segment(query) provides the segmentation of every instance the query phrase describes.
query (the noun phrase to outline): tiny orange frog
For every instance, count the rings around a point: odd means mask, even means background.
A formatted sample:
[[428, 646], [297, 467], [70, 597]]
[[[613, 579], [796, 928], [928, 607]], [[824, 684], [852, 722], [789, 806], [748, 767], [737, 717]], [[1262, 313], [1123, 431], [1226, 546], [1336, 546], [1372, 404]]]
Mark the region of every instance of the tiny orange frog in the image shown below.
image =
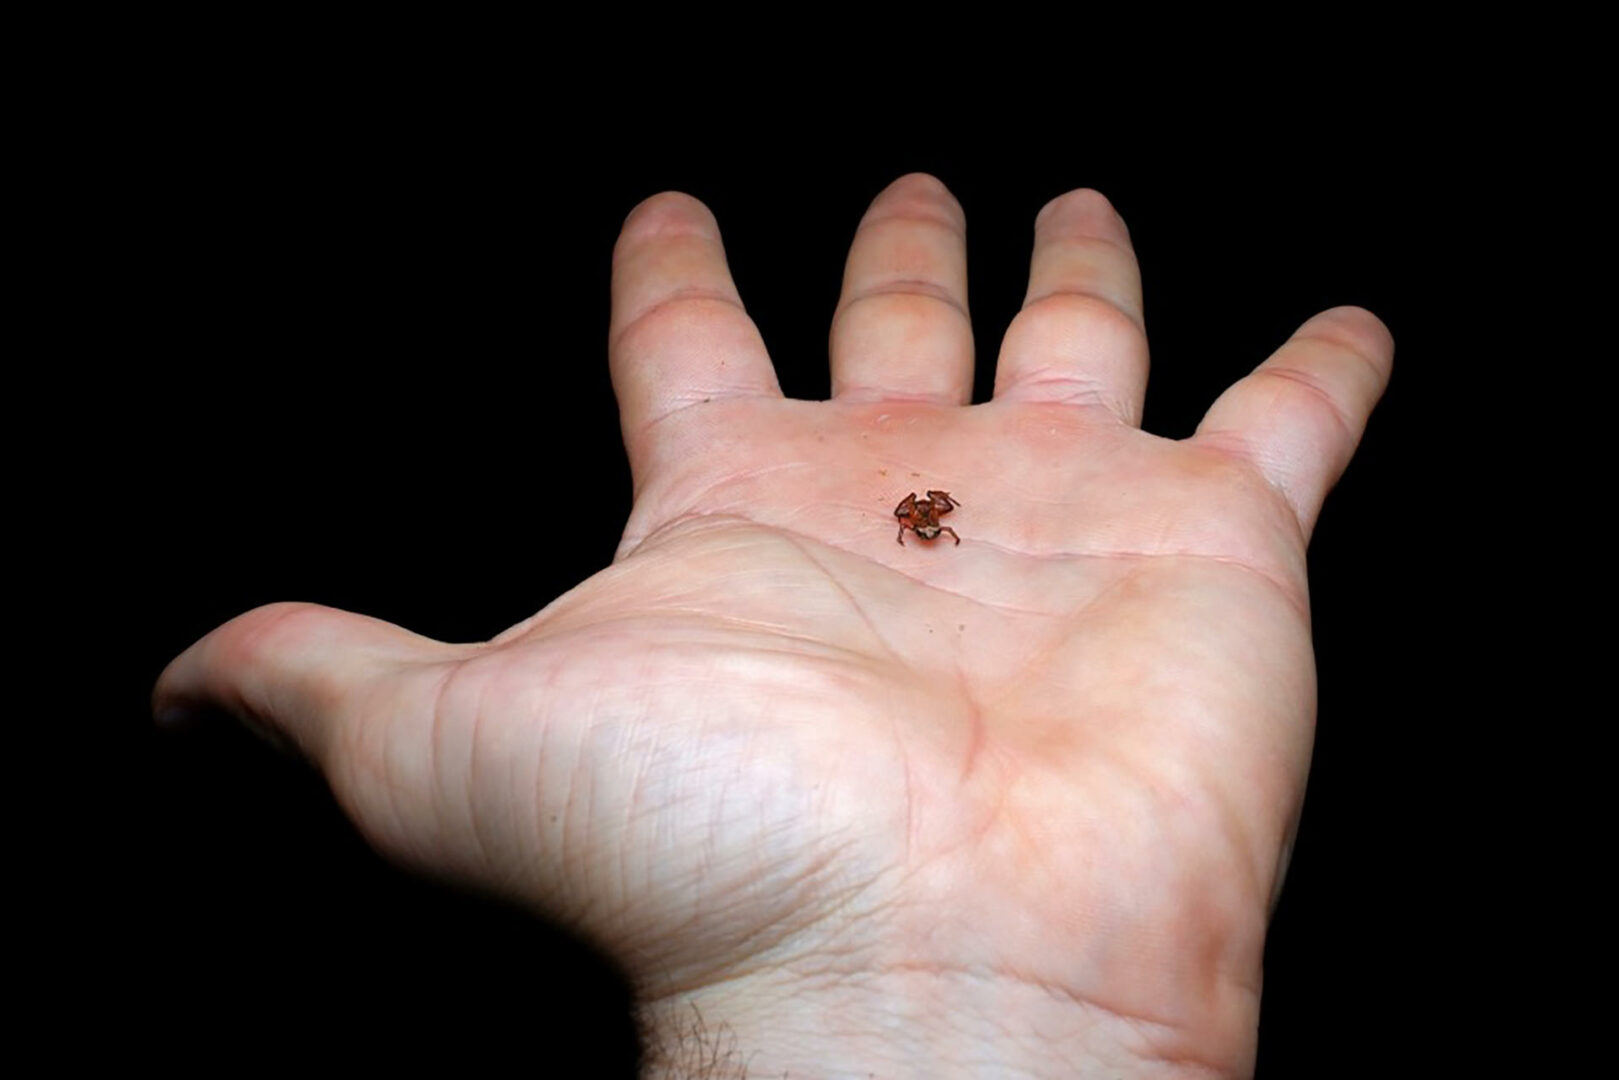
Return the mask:
[[913, 491], [896, 508], [894, 513], [901, 523], [896, 540], [903, 546], [903, 534], [908, 528], [924, 540], [933, 540], [942, 532], [949, 533], [959, 546], [961, 540], [952, 528], [939, 524], [940, 515], [949, 512], [962, 504], [945, 491], [929, 490], [924, 498], [919, 498]]

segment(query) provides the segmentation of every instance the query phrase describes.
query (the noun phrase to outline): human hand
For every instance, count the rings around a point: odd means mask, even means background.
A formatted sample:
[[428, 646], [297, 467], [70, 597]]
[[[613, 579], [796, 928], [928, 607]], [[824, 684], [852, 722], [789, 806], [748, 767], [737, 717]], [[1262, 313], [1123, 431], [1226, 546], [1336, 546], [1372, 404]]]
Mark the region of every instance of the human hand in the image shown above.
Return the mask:
[[[1166, 441], [1137, 429], [1147, 372], [1138, 276], [1124, 225], [1097, 194], [1071, 192], [1040, 214], [1028, 303], [1005, 337], [993, 401], [967, 409], [972, 367], [961, 209], [935, 180], [900, 179], [875, 201], [855, 241], [832, 336], [833, 400], [784, 401], [758, 333], [739, 308], [711, 215], [686, 196], [658, 195], [631, 213], [615, 255], [611, 361], [637, 490], [616, 563], [486, 645], [444, 645], [370, 619], [309, 605], [270, 605], [225, 624], [176, 660], [158, 683], [157, 709], [216, 703], [287, 735], [318, 763], [361, 830], [395, 858], [504, 893], [580, 927], [615, 954], [637, 982], [654, 1033], [674, 1045], [695, 1004], [710, 1027], [725, 1023], [759, 1075], [1069, 1073], [1091, 1064], [1134, 1075], [1251, 1070], [1264, 930], [1307, 774], [1314, 701], [1303, 548], [1325, 492], [1341, 472], [1386, 381], [1393, 344], [1377, 319], [1355, 308], [1326, 312], [1214, 405], [1193, 439]], [[964, 542], [895, 540], [894, 504], [933, 487], [964, 503], [948, 520]]]

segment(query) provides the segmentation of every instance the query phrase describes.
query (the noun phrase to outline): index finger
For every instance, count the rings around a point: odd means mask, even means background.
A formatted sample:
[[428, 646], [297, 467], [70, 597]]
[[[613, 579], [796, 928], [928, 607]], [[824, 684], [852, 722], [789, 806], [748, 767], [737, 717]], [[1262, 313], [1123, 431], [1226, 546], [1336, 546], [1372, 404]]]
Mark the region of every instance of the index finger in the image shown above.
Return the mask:
[[1310, 534], [1326, 495], [1345, 470], [1356, 449], [1371, 412], [1386, 389], [1392, 369], [1394, 341], [1387, 327], [1372, 313], [1357, 307], [1338, 307], [1308, 319], [1283, 346], [1246, 377], [1231, 386], [1208, 411], [1193, 438], [1238, 453], [1255, 465], [1289, 502], [1306, 537]]

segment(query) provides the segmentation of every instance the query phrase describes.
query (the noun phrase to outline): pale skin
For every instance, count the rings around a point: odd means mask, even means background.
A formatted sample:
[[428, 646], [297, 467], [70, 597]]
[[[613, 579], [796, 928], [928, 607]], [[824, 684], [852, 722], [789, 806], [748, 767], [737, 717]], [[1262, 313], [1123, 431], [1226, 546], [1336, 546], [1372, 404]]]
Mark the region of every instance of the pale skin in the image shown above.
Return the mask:
[[[878, 195], [854, 237], [831, 334], [832, 399], [788, 401], [729, 275], [715, 218], [688, 195], [658, 194], [629, 214], [614, 253], [610, 361], [636, 493], [615, 563], [490, 642], [448, 645], [361, 615], [305, 604], [271, 604], [218, 627], [168, 666], [154, 693], [159, 715], [218, 706], [286, 736], [320, 767], [355, 824], [383, 851], [412, 866], [486, 887], [578, 927], [614, 954], [635, 981], [652, 1039], [652, 1076], [686, 1076], [680, 1045], [699, 1014], [756, 1077], [1228, 1077], [1253, 1071], [1265, 929], [1304, 792], [1316, 705], [1304, 549], [1326, 493], [1345, 468], [1389, 376], [1394, 343], [1379, 319], [1357, 307], [1319, 313], [1213, 404], [1193, 437], [1173, 442], [1139, 429], [1148, 366], [1139, 273], [1125, 225], [1102, 195], [1082, 189], [1055, 199], [1037, 216], [1027, 302], [1003, 338], [992, 401], [969, 407], [974, 349], [966, 309], [965, 215], [937, 179], [911, 174]], [[959, 543], [895, 538], [895, 502], [932, 487], [956, 494]]]

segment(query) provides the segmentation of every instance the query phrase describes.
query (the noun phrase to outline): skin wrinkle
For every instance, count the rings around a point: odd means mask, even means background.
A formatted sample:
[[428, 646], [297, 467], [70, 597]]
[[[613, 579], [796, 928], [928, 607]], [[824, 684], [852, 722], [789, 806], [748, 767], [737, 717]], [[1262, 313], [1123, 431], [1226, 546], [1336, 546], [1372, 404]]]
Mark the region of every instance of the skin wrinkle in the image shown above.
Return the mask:
[[[706, 500], [710, 494], [723, 487], [742, 481], [752, 480], [772, 472], [794, 469], [814, 470], [813, 462], [797, 461], [729, 474], [708, 484], [687, 501], [687, 508], [667, 515], [665, 520], [651, 531], [633, 541], [634, 546], [623, 552], [619, 559], [627, 558], [648, 541], [685, 522], [697, 519], [729, 519], [767, 529], [775, 529], [785, 532], [785, 527], [767, 524], [733, 511], [700, 511], [692, 508]], [[618, 545], [622, 549], [633, 540], [627, 532]], [[746, 506], [747, 502], [742, 500], [741, 505]]]
[[966, 227], [965, 215], [958, 201], [939, 182], [933, 181], [936, 186], [925, 192], [918, 191], [905, 200], [892, 196], [865, 213], [857, 228], [857, 234], [871, 227], [894, 224], [903, 225], [914, 223], [937, 226], [949, 233], [952, 238], [965, 239]]
[[[838, 400], [856, 404], [869, 404], [880, 401], [904, 404], [937, 405], [941, 399], [939, 394], [935, 393], [928, 394], [902, 393], [881, 386], [849, 383], [840, 381], [837, 393]], [[908, 470], [912, 466], [908, 463], [901, 463], [897, 468]]]
[[[739, 939], [750, 959], [750, 964], [686, 973], [682, 981], [672, 981], [666, 971], [657, 992], [644, 996], [645, 1005], [651, 1007], [672, 998], [715, 989], [752, 978], [774, 978], [791, 963], [790, 952], [797, 942], [841, 914], [877, 883], [874, 879], [837, 889], [833, 902], [817, 905], [816, 913], [807, 921], [795, 926], [787, 916], [771, 920]], [[847, 840], [826, 850], [805, 867], [800, 886], [805, 893], [813, 890], [814, 882], [842, 860], [847, 849], [855, 846], [857, 841]], [[693, 912], [687, 921], [689, 925], [706, 916]], [[745, 907], [747, 900], [743, 895], [731, 903]], [[788, 964], [776, 962], [785, 951]], [[813, 950], [803, 955], [815, 955]]]
[[406, 819], [401, 810], [399, 799], [400, 795], [399, 786], [395, 777], [395, 767], [389, 756], [384, 752], [381, 771], [382, 787], [386, 797], [390, 814], [395, 826], [396, 832], [402, 835], [406, 833]]
[[[1115, 327], [1122, 321], [1133, 346], [1145, 357], [1149, 349], [1146, 331], [1141, 320], [1121, 303], [1099, 292], [1067, 288], [1054, 290], [1028, 300], [1012, 322], [1016, 323], [1038, 318], [1066, 328], [1077, 319], [1090, 323], [1098, 322]], [[1009, 326], [1005, 336], [1010, 337], [1014, 330]], [[1087, 326], [1094, 337], [1095, 326]]]
[[915, 583], [934, 591], [983, 609], [1001, 613], [1047, 619], [1061, 617], [1064, 611], [1047, 611], [973, 598], [934, 582], [923, 581], [915, 578], [909, 578]]
[[[561, 825], [558, 861], [565, 873], [575, 872], [569, 857], [570, 838], [579, 827], [576, 806], [580, 791], [588, 774], [582, 749], [576, 753], [572, 774], [573, 782], [569, 783], [560, 814]], [[598, 701], [592, 700], [585, 715], [596, 715]]]
[[1040, 239], [1037, 249], [1054, 246], [1071, 249], [1092, 246], [1106, 248], [1121, 255], [1127, 263], [1134, 263], [1136, 256], [1132, 248], [1099, 234], [1090, 232], [1077, 232], [1070, 234], [1036, 232]]
[[781, 625], [719, 612], [712, 612], [706, 609], [664, 605], [656, 609], [659, 614], [688, 615], [725, 624], [740, 630], [767, 633], [776, 638], [817, 646], [824, 650], [830, 650], [829, 655], [838, 655], [849, 653], [860, 655], [854, 649], [846, 649], [823, 639], [791, 632]]
[[[538, 765], [544, 758], [546, 729], [542, 722], [535, 722], [531, 715], [531, 729], [535, 732], [537, 752], [533, 754], [512, 755], [508, 758], [507, 789], [513, 793], [513, 821], [518, 839], [513, 848], [521, 851], [525, 837], [535, 854], [545, 850], [542, 820], [544, 812], [538, 777], [544, 773]], [[513, 877], [533, 889], [539, 888], [539, 883], [533, 880], [532, 867], [515, 870]], [[524, 782], [525, 769], [533, 767], [536, 779], [532, 785]], [[534, 798], [528, 799], [515, 797], [516, 793], [532, 789]]]
[[910, 865], [915, 844], [915, 810], [916, 802], [912, 762], [899, 729], [899, 719], [895, 715], [891, 720], [891, 729], [893, 733], [896, 751], [903, 767], [903, 787], [905, 807], [905, 839], [903, 851], [904, 865]]
[[[1199, 777], [1199, 792], [1218, 812], [1223, 825], [1223, 834], [1232, 840], [1233, 855], [1238, 856], [1225, 861], [1225, 865], [1234, 865], [1246, 879], [1246, 891], [1253, 896], [1267, 895], [1269, 891], [1260, 884], [1265, 872], [1264, 861], [1249, 857], [1255, 852], [1263, 850], [1264, 846], [1256, 842], [1255, 828], [1245, 824], [1240, 813], [1236, 811], [1234, 793], [1230, 786], [1211, 783]], [[1216, 966], [1223, 972], [1227, 966], [1216, 961]]]
[[1219, 565], [1244, 571], [1271, 586], [1308, 624], [1310, 616], [1307, 596], [1300, 595], [1300, 590], [1283, 579], [1277, 577], [1245, 561], [1228, 556], [1194, 553], [1176, 553], [1154, 557], [1198, 560], [1215, 563]]
[[1380, 384], [1385, 381], [1386, 373], [1370, 356], [1359, 347], [1359, 342], [1351, 335], [1337, 336], [1322, 332], [1326, 327], [1336, 325], [1336, 318], [1309, 334], [1296, 337], [1294, 342], [1318, 342], [1329, 347], [1331, 350], [1345, 354], [1361, 363], [1372, 377], [1375, 383]]
[[839, 307], [834, 316], [831, 333], [835, 336], [840, 325], [847, 314], [858, 305], [874, 300], [898, 296], [913, 297], [938, 301], [944, 303], [948, 309], [958, 315], [970, 325], [971, 321], [970, 313], [950, 289], [932, 282], [918, 279], [902, 278], [864, 290], [846, 299]]
[[[485, 723], [485, 702], [489, 682], [485, 679], [478, 684], [476, 700], [471, 710], [471, 723], [467, 738], [470, 749], [464, 795], [465, 804], [469, 809], [471, 831], [479, 853], [486, 866], [493, 868], [500, 865], [494, 856], [494, 850], [480, 823], [477, 794], [483, 786], [480, 779], [479, 747], [484, 743], [480, 735]], [[435, 728], [441, 727], [441, 707], [443, 699], [442, 694], [435, 704], [434, 715]]]
[[[1251, 829], [1242, 826], [1234, 820], [1229, 787], [1210, 783], [1202, 776], [1189, 778], [1195, 783], [1195, 794], [1188, 794], [1187, 784], [1160, 772], [1145, 773], [1147, 783], [1155, 793], [1174, 792], [1176, 797], [1173, 801], [1186, 809], [1198, 804], [1208, 804], [1220, 813], [1223, 824], [1226, 855], [1216, 860], [1223, 867], [1236, 867], [1246, 878], [1246, 895], [1258, 897], [1266, 893], [1259, 883], [1264, 871], [1263, 865], [1247, 856], [1260, 848], [1254, 842]], [[1226, 951], [1210, 944], [1207, 959], [1212, 975], [1249, 992], [1257, 999], [1258, 987], [1251, 984], [1239, 968], [1234, 978], [1228, 964], [1224, 962]], [[1232, 933], [1240, 933], [1240, 924], [1233, 924]]]
[[[1194, 552], [1148, 552], [1119, 550], [1078, 552], [1061, 551], [1038, 553], [975, 537], [972, 542], [1009, 556], [1041, 560], [1128, 559], [1174, 559], [1204, 561], [1243, 570], [1263, 581], [1282, 596], [1293, 609], [1308, 619], [1308, 604], [1286, 580], [1275, 576], [1243, 560], [1228, 556]], [[798, 540], [822, 545], [828, 542], [778, 524], [767, 524], [734, 514], [690, 514], [668, 521], [642, 539], [638, 548], [669, 529], [693, 520], [727, 519], [780, 534], [791, 541], [831, 581], [832, 575], [818, 561], [811, 558]], [[977, 606], [1013, 614], [1047, 617], [1059, 617], [1062, 613], [988, 602], [948, 588], [935, 581], [925, 581], [870, 556], [845, 548], [837, 548], [842, 552], [902, 574], [914, 582]], [[1055, 501], [1052, 505], [1066, 505]]]
[[1105, 380], [1065, 374], [1045, 374], [1054, 371], [1062, 371], [1060, 367], [1054, 365], [1031, 371], [1002, 386], [1002, 392], [1054, 386], [1074, 387], [1073, 393], [1060, 398], [1041, 397], [1042, 402], [1070, 407], [1102, 409], [1113, 423], [1133, 427], [1133, 410], [1116, 396], [1105, 394]]
[[[1007, 982], [1036, 991], [1059, 1004], [1075, 1006], [1089, 1013], [1101, 1014], [1099, 1019], [1120, 1023], [1137, 1033], [1149, 1049], [1154, 1042], [1182, 1036], [1181, 1029], [1177, 1025], [1148, 1016], [1116, 1009], [1093, 997], [1079, 994], [1059, 983], [1027, 976], [1013, 970], [951, 963], [939, 964], [887, 963], [879, 973], [857, 967], [842, 971], [830, 968], [827, 975], [841, 982], [852, 976], [863, 983], [874, 983], [890, 975], [911, 975], [968, 981], [977, 986], [997, 986]], [[1147, 1060], [1196, 1069], [1196, 1074], [1224, 1078], [1230, 1075], [1230, 1068], [1191, 1056], [1151, 1053]], [[1018, 1034], [1007, 1030], [1009, 1037]]]
[[[346, 783], [333, 781], [332, 788], [351, 811], [367, 801], [364, 793], [381, 793], [391, 827], [373, 827], [365, 830], [379, 846], [400, 853], [401, 857], [416, 861], [421, 861], [421, 852], [408, 849], [398, 838], [389, 842], [389, 837], [402, 837], [408, 833], [407, 822], [399, 807], [397, 786], [393, 778], [393, 768], [386, 752], [376, 755], [368, 754], [364, 749], [368, 730], [362, 723], [339, 726], [332, 748], [339, 756], [337, 760], [324, 759], [321, 763], [335, 775], [345, 777]], [[447, 666], [439, 685], [452, 673], [457, 664], [451, 661]], [[389, 715], [387, 710], [379, 710], [375, 715], [384, 719]], [[438, 687], [434, 689], [434, 708], [437, 708]]]
[[[1147, 1050], [1145, 1060], [1193, 1068], [1197, 1074], [1223, 1078], [1230, 1076], [1229, 1067], [1218, 1065], [1190, 1054], [1177, 1055], [1160, 1053], [1156, 1049], [1156, 1043], [1165, 1040], [1173, 1040], [1182, 1033], [1176, 1026], [1166, 1022], [1117, 1010], [1094, 998], [1084, 998], [1074, 994], [1067, 988], [1052, 984], [1044, 980], [1022, 979], [1023, 983], [1044, 991], [1055, 1000], [1099, 1011], [1135, 1032]], [[1136, 1056], [1141, 1057], [1141, 1050], [1131, 1050]]]
[[[724, 518], [729, 517], [765, 528], [776, 528], [730, 511], [701, 511], [692, 508], [707, 501], [710, 495], [720, 488], [784, 471], [813, 471], [815, 466], [809, 461], [794, 461], [732, 473], [705, 486], [687, 501], [687, 507], [668, 516], [666, 520], [650, 533], [643, 534], [621, 558], [626, 558], [651, 537], [684, 521], [696, 518]], [[620, 548], [633, 541], [627, 532], [620, 542]], [[745, 506], [747, 500], [727, 500], [733, 503], [740, 501]]]
[[758, 396], [757, 388], [749, 386], [743, 389], [706, 395], [673, 407], [646, 420], [637, 431], [626, 434], [626, 439], [643, 439], [657, 426], [694, 408], [715, 403], [715, 399], [728, 400]]
[[1257, 477], [1263, 485], [1281, 499], [1287, 508], [1287, 513], [1281, 517], [1295, 526], [1295, 537], [1301, 549], [1307, 548], [1309, 531], [1315, 516], [1304, 512], [1310, 500], [1302, 500], [1289, 487], [1284, 476], [1272, 477], [1271, 472], [1261, 465], [1262, 456], [1247, 437], [1237, 429], [1199, 430], [1195, 437], [1201, 449], [1220, 457]]
[[1357, 439], [1354, 429], [1332, 394], [1306, 373], [1296, 369], [1279, 365], [1260, 367], [1248, 377], [1274, 377], [1304, 388], [1317, 400], [1326, 404], [1329, 413], [1345, 439], [1353, 441]]
[[969, 688], [967, 681], [961, 674], [958, 661], [958, 676], [959, 692], [965, 703], [968, 714], [969, 739], [964, 753], [962, 769], [957, 783], [964, 784], [970, 779], [975, 764], [987, 745], [987, 725], [982, 708]]
[[882, 646], [889, 659], [902, 662], [899, 654], [880, 632], [868, 613], [846, 586], [806, 549], [804, 542], [808, 538], [795, 534], [787, 537], [788, 542], [797, 549], [804, 558], [820, 570], [826, 581], [845, 597], [852, 609], [866, 626], [875, 640]]
[[687, 500], [687, 508], [674, 513], [666, 525], [675, 523], [685, 517], [694, 516], [710, 517], [723, 515], [727, 511], [699, 511], [692, 508], [707, 501], [720, 489], [782, 471], [815, 471], [815, 466], [813, 462], [801, 460], [766, 466], [760, 466], [731, 473], [708, 484]]
[[[637, 758], [630, 784], [624, 803], [624, 819], [621, 826], [625, 835], [630, 835], [633, 827], [639, 824], [638, 819], [641, 815], [638, 811], [642, 791], [650, 764], [646, 755], [642, 754]], [[631, 880], [628, 859], [631, 845], [625, 844], [620, 846], [619, 859], [619, 880], [623, 882]]]
[[[838, 892], [836, 902], [829, 904], [817, 904], [817, 912], [809, 921], [797, 926], [788, 926], [785, 918], [777, 920], [744, 939], [744, 943], [750, 945], [773, 926], [780, 931], [757, 954], [761, 959], [780, 952], [847, 909], [859, 896], [875, 885], [875, 879], [864, 883], [851, 885]], [[804, 870], [804, 888], [808, 892], [814, 881], [824, 878], [828, 870], [842, 861], [846, 849], [854, 845], [854, 841], [846, 841], [818, 855]]]
[[996, 787], [994, 805], [985, 804], [980, 801], [982, 822], [977, 828], [965, 830], [959, 843], [939, 848], [937, 854], [941, 859], [961, 851], [978, 849], [1004, 818], [1007, 805], [1018, 782], [1018, 776], [1008, 775]]
[[710, 286], [684, 286], [667, 293], [623, 323], [609, 339], [608, 348], [610, 356], [618, 355], [624, 340], [631, 332], [639, 328], [653, 316], [679, 305], [691, 302], [718, 302], [735, 311], [751, 326], [757, 328], [738, 299], [724, 290], [715, 289]]
[[[785, 634], [777, 635], [766, 630], [760, 631], [783, 639], [821, 646], [823, 650], [818, 659], [831, 662], [856, 661], [862, 666], [866, 666], [869, 660], [863, 653], [820, 640]], [[568, 635], [610, 627], [620, 623], [634, 624], [644, 621], [644, 617], [632, 615], [601, 618], [579, 627], [570, 627], [554, 632], [559, 635]], [[806, 652], [802, 649], [782, 647], [774, 648], [758, 642], [748, 642], [746, 647], [750, 653], [760, 656], [782, 657], [794, 660], [806, 659]], [[700, 681], [700, 677], [693, 675], [690, 681]]]
[[[1169, 552], [1160, 553], [1116, 551], [1032, 553], [978, 539], [979, 544], [1008, 555], [1044, 560], [1126, 559], [1145, 560], [1161, 560], [1166, 559], [1204, 561], [1247, 571], [1279, 592], [1293, 609], [1308, 619], [1308, 605], [1287, 582], [1236, 558], [1201, 553]], [[1061, 618], [1066, 611], [1043, 611], [996, 604], [973, 598], [934, 582], [919, 582], [927, 587], [975, 605], [1016, 614]], [[1109, 584], [1097, 597], [1113, 587]]]

